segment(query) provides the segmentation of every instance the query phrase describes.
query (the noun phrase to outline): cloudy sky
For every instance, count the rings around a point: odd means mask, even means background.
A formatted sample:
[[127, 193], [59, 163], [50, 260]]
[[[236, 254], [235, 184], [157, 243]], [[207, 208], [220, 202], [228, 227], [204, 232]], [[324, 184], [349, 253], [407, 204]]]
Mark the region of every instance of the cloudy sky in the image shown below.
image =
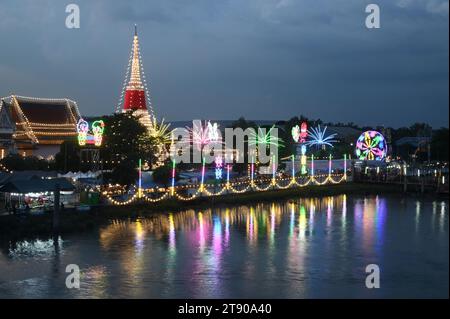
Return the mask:
[[[448, 126], [449, 108], [449, 47], [448, 38], [449, 0], [145, 0], [111, 1], [76, 0], [68, 1], [46, 0], [0, 0], [0, 96], [14, 94], [43, 97], [68, 97], [77, 101], [84, 115], [99, 115], [113, 112], [118, 102], [130, 52], [134, 23], [138, 24], [144, 65], [156, 114], [168, 120], [213, 119], [234, 119], [240, 116], [252, 119], [285, 119], [301, 114], [326, 121], [355, 122], [362, 125], [386, 125], [396, 127], [423, 120], [435, 126]], [[381, 28], [368, 30], [365, 26], [365, 6], [376, 2], [381, 8]], [[77, 3], [81, 11], [81, 29], [67, 29], [65, 8], [68, 3]]]

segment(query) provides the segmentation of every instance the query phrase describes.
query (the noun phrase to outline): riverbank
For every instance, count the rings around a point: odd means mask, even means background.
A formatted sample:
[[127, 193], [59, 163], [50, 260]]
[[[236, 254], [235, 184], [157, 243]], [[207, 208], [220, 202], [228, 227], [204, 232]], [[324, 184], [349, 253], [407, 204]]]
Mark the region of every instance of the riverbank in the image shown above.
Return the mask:
[[[218, 207], [230, 205], [241, 205], [259, 202], [269, 202], [277, 200], [285, 200], [306, 197], [316, 197], [331, 196], [343, 194], [364, 196], [369, 195], [396, 194], [401, 197], [410, 196], [421, 198], [426, 198], [448, 200], [448, 197], [432, 193], [403, 193], [402, 185], [390, 185], [355, 183], [344, 183], [324, 186], [313, 185], [301, 188], [293, 188], [261, 192], [251, 192], [240, 194], [230, 194], [214, 197], [201, 197], [188, 202], [182, 202], [169, 199], [157, 203], [139, 202], [124, 206], [100, 206], [92, 207], [90, 211], [82, 212], [71, 210], [65, 211], [61, 214], [59, 234], [64, 234], [87, 231], [106, 224], [112, 219], [134, 219], [140, 217], [147, 217], [155, 214], [173, 212], [189, 209], [212, 207]], [[52, 213], [34, 216], [22, 215], [0, 216], [0, 240], [9, 240], [20, 238], [43, 236], [48, 236], [52, 234]]]

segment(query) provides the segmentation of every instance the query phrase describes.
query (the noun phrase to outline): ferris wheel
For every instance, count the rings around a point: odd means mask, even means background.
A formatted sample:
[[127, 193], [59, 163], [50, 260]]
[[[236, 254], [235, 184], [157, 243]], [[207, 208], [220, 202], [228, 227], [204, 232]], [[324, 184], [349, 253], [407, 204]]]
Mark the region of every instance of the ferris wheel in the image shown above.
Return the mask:
[[376, 131], [366, 131], [360, 135], [357, 141], [356, 146], [356, 156], [361, 160], [376, 160], [380, 161], [386, 158], [387, 150], [387, 144], [385, 139], [383, 135]]

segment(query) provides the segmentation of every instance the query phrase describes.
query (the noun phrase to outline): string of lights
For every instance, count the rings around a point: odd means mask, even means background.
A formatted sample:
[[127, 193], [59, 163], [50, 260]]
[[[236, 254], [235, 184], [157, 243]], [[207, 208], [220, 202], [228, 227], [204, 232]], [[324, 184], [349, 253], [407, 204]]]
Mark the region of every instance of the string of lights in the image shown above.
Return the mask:
[[[263, 192], [272, 189], [286, 189], [296, 187], [304, 187], [314, 183], [315, 185], [338, 184], [347, 181], [347, 173], [342, 174], [334, 174], [318, 175], [305, 177], [301, 177], [302, 183], [299, 178], [294, 177], [282, 178], [278, 178], [274, 180], [264, 180], [261, 184], [268, 183], [265, 187], [256, 185], [255, 180], [250, 180], [238, 182], [222, 184], [208, 184], [190, 185], [187, 188], [186, 185], [170, 187], [166, 189], [139, 189], [127, 200], [121, 201], [114, 198], [113, 192], [103, 192], [103, 195], [114, 205], [126, 205], [143, 198], [144, 201], [155, 203], [163, 200], [169, 197], [175, 198], [182, 201], [188, 201], [193, 200], [201, 196], [218, 196], [227, 193], [241, 194], [252, 191], [258, 191]], [[158, 198], [149, 197], [146, 193], [156, 193], [156, 191], [163, 194]], [[183, 191], [190, 189], [196, 189], [193, 193], [186, 195], [179, 194]], [[218, 186], [222, 188], [216, 192], [208, 190], [211, 188], [217, 189]], [[119, 191], [117, 195], [123, 196], [123, 192]], [[281, 184], [288, 181], [286, 185]]]

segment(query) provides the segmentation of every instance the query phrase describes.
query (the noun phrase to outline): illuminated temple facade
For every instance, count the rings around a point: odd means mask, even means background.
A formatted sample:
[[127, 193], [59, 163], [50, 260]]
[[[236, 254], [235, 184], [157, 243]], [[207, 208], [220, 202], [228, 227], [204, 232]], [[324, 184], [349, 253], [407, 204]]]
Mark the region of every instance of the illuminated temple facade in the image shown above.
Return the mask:
[[118, 112], [134, 111], [134, 114], [139, 117], [140, 121], [148, 130], [152, 130], [155, 120], [153, 110], [146, 85], [146, 82], [140, 55], [139, 42], [136, 25], [133, 40], [131, 53], [129, 63], [119, 104], [116, 110]]
[[64, 141], [71, 140], [76, 140], [77, 133], [76, 126], [80, 116], [76, 102], [68, 99], [50, 99], [26, 97], [12, 95], [1, 99], [0, 104], [0, 148], [1, 156], [3, 157], [10, 153], [15, 153], [25, 156], [34, 156], [47, 159], [53, 158], [55, 154], [59, 152], [60, 146]]

